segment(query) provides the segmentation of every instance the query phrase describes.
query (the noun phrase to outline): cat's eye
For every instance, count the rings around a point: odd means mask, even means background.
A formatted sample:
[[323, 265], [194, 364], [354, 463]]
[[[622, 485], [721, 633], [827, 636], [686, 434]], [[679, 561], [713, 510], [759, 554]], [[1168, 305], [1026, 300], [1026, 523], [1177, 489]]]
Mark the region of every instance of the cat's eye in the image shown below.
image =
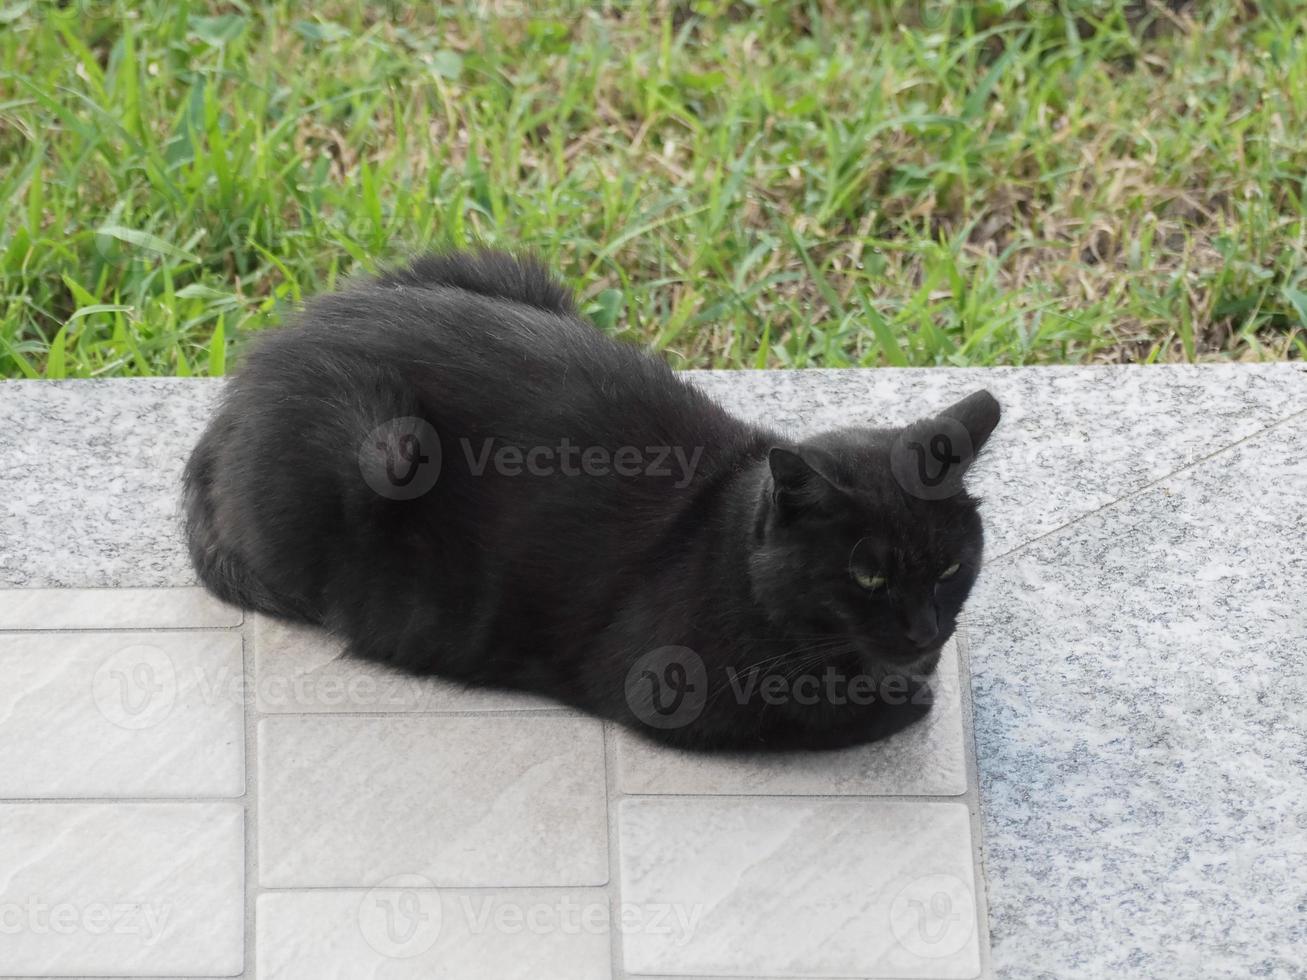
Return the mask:
[[886, 583], [886, 579], [883, 575], [878, 575], [862, 570], [853, 570], [852, 575], [854, 580], [858, 586], [867, 591], [878, 591], [884, 587]]
[[939, 577], [941, 581], [950, 579], [956, 575], [960, 569], [960, 565], [958, 563], [954, 563], [942, 572]]

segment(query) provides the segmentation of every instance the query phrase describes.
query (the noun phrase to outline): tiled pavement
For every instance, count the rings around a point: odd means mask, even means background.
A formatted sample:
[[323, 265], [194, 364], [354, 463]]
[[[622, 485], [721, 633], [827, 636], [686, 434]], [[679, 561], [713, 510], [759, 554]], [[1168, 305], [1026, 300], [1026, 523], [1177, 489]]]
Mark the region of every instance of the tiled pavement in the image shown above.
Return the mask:
[[0, 976], [872, 978], [889, 977], [1306, 976], [1307, 756], [1307, 626], [1301, 598], [1307, 564], [1307, 375], [1292, 366], [1207, 368], [747, 373], [696, 377], [732, 409], [800, 430], [904, 418], [985, 384], [1005, 403], [1005, 419], [977, 476], [991, 530], [990, 561], [944, 669], [946, 699], [928, 722], [878, 746], [798, 760], [685, 758], [548, 703], [402, 678], [340, 659], [330, 638], [235, 614], [193, 590], [175, 525], [177, 472], [216, 394], [216, 385], [182, 380], [0, 387], [0, 670]]
[[927, 722], [875, 747], [790, 759], [685, 757], [543, 700], [472, 691], [347, 661], [330, 636], [227, 610], [193, 587], [147, 590], [53, 589], [1, 591], [0, 665], [9, 681], [0, 701], [0, 867], [17, 871], [0, 889], [12, 941], [0, 948], [0, 966], [9, 973], [306, 977], [610, 978], [622, 976], [975, 977], [983, 944], [956, 647], [944, 658], [940, 709]]

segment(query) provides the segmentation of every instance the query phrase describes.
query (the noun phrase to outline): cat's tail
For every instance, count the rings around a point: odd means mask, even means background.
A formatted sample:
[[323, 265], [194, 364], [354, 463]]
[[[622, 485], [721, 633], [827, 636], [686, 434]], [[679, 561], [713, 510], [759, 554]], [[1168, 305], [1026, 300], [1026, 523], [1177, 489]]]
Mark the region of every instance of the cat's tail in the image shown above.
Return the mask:
[[292, 599], [267, 588], [250, 570], [247, 565], [223, 540], [212, 500], [212, 485], [215, 456], [213, 442], [216, 419], [194, 449], [185, 468], [183, 478], [184, 489], [183, 500], [185, 532], [191, 562], [201, 582], [214, 596], [231, 605], [284, 619], [317, 624], [321, 618], [318, 612], [302, 607]]
[[515, 255], [486, 248], [472, 250], [437, 252], [416, 258], [408, 266], [384, 272], [375, 282], [382, 286], [448, 287], [486, 296], [514, 301], [564, 316], [575, 316], [577, 311], [572, 291], [554, 276], [539, 260], [528, 254]]

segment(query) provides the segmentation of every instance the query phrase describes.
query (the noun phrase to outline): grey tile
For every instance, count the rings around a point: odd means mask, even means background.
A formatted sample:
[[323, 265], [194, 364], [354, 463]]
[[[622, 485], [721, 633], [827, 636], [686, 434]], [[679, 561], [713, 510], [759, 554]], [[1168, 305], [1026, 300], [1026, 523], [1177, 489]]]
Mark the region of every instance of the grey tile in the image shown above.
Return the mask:
[[973, 601], [969, 633], [995, 969], [1000, 976], [1302, 976], [1304, 969], [1303, 868], [1307, 866], [1307, 612], [1302, 602], [1307, 573], [1307, 419], [1299, 418], [1047, 538], [992, 566]]
[[445, 977], [468, 980], [610, 980], [609, 898], [602, 889], [532, 889], [459, 891], [435, 888], [419, 877], [409, 875], [369, 890], [324, 890], [263, 893], [257, 903], [258, 970], [261, 980], [355, 980], [374, 977], [401, 980]]
[[961, 715], [961, 697], [956, 643], [947, 644], [935, 680], [936, 704], [924, 720], [883, 742], [833, 752], [768, 755], [709, 755], [681, 752], [655, 744], [623, 729], [616, 737], [617, 753], [622, 791], [634, 794], [759, 794], [788, 795], [958, 795], [966, 792], [967, 778]]
[[0, 970], [10, 975], [75, 976], [233, 976], [242, 972], [244, 952], [243, 853], [243, 807], [232, 803], [67, 804], [0, 804], [0, 907], [4, 912]]
[[976, 903], [968, 809], [962, 804], [704, 797], [627, 799], [619, 806], [622, 904], [641, 910], [651, 924], [659, 911], [674, 928], [625, 930], [623, 940], [625, 969], [635, 974], [813, 977], [975, 977], [980, 969]]
[[290, 716], [265, 718], [259, 725], [259, 848], [261, 881], [266, 887], [371, 886], [396, 874], [422, 874], [441, 886], [602, 885], [607, 879], [607, 828], [602, 728], [598, 722], [584, 718], [499, 715], [463, 717], [425, 716]]
[[118, 632], [0, 633], [0, 747], [0, 798], [128, 797], [237, 797], [243, 794], [245, 765], [242, 648], [239, 632], [187, 631], [147, 633]]
[[227, 627], [241, 625], [242, 611], [217, 601], [201, 588], [121, 589], [60, 589], [0, 589], [0, 630], [148, 629], [161, 628]]
[[409, 676], [383, 667], [344, 656], [344, 642], [321, 630], [254, 616], [253, 625], [259, 710], [270, 713], [391, 712], [550, 709], [560, 709], [559, 703], [540, 697], [468, 687], [435, 678]]

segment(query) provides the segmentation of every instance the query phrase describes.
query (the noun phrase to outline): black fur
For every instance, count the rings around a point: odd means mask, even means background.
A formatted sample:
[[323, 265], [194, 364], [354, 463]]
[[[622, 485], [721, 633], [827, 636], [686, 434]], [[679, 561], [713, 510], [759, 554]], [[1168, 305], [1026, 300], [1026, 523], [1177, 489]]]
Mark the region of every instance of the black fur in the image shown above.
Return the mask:
[[[578, 317], [570, 293], [535, 262], [482, 251], [434, 256], [309, 304], [296, 326], [267, 335], [246, 358], [185, 470], [188, 539], [199, 578], [220, 598], [248, 609], [324, 626], [346, 638], [353, 654], [410, 672], [543, 693], [672, 743], [693, 748], [822, 748], [870, 741], [897, 731], [929, 710], [928, 675], [969, 591], [981, 560], [982, 532], [977, 506], [959, 482], [938, 500], [908, 491], [890, 472], [900, 430], [849, 429], [798, 442], [735, 419], [656, 358], [609, 338]], [[972, 444], [950, 477], [956, 482], [999, 420], [998, 404], [980, 392], [911, 430], [925, 439], [942, 424], [962, 425]], [[374, 488], [376, 472], [439, 451], [439, 476], [428, 490], [408, 500]], [[762, 696], [762, 685], [823, 678], [818, 699]], [[875, 695], [850, 704], [826, 693], [855, 675], [874, 681]], [[437, 433], [438, 448], [385, 427], [403, 417], [423, 419]], [[610, 465], [583, 465], [583, 448]], [[510, 465], [516, 450], [536, 471]], [[681, 715], [649, 713], [678, 704]], [[619, 472], [616, 451], [631, 447]]]

